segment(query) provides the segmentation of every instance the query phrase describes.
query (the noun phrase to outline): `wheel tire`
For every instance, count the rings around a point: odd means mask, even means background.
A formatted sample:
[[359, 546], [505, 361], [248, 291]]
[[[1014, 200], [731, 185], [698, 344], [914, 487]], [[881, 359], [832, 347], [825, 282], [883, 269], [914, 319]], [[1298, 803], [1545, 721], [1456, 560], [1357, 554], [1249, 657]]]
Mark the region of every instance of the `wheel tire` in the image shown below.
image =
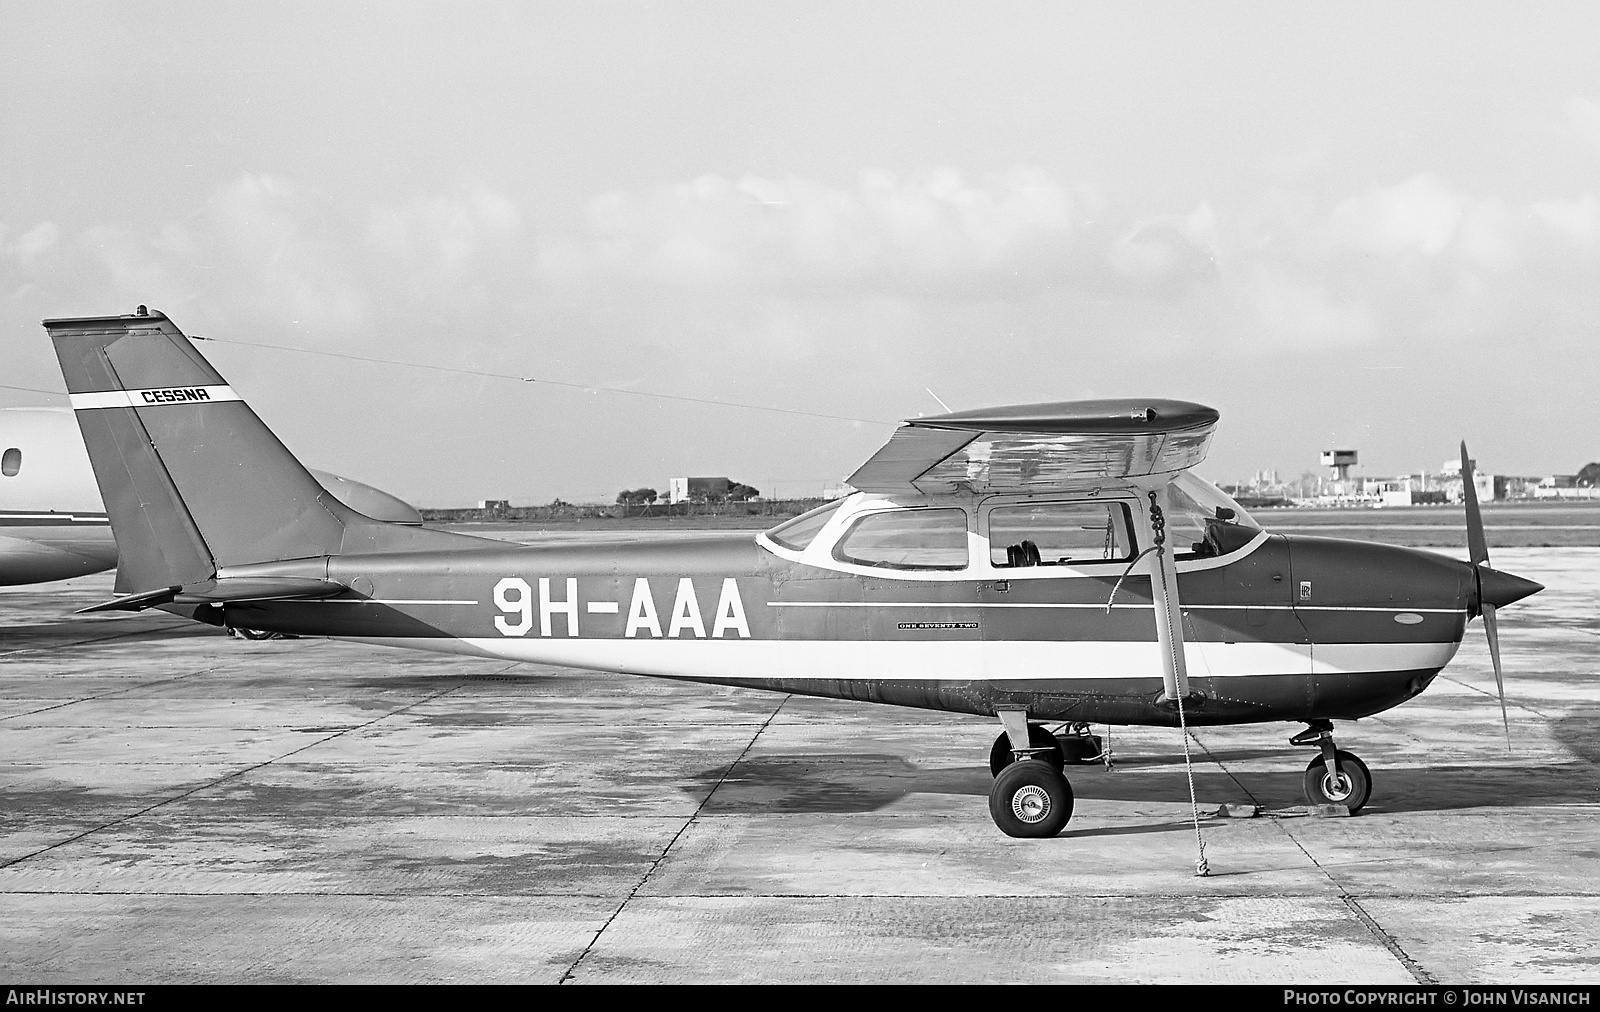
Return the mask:
[[1349, 752], [1336, 750], [1337, 761], [1344, 783], [1336, 784], [1328, 773], [1322, 756], [1315, 757], [1307, 766], [1304, 779], [1304, 791], [1308, 801], [1314, 804], [1344, 804], [1353, 815], [1364, 806], [1370, 797], [1371, 779], [1369, 770], [1359, 758]]
[[1002, 770], [992, 786], [989, 801], [991, 815], [997, 827], [1006, 835], [1016, 838], [1047, 838], [1057, 835], [1071, 818], [1074, 800], [1070, 784], [1062, 773], [1044, 762], [1031, 759], [1014, 763]]
[[[1060, 742], [1041, 725], [1029, 724], [1029, 740], [1031, 748], [1053, 749], [1053, 752], [1047, 754], [1045, 761], [1058, 772], [1062, 770], [1064, 761]], [[1002, 732], [997, 738], [992, 746], [989, 763], [992, 776], [998, 776], [1001, 771], [1015, 762], [1008, 734]]]
[[274, 632], [244, 628], [242, 627], [235, 627], [240, 636], [245, 639], [251, 641], [263, 641], [275, 638], [280, 634]]

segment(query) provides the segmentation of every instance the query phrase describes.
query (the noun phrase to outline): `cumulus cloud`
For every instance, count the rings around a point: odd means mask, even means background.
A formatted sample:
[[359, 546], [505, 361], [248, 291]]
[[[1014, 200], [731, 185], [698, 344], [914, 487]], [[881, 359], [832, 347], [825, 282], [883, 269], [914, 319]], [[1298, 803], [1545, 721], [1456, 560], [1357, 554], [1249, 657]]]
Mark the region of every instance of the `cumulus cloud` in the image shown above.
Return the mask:
[[490, 246], [522, 230], [521, 214], [511, 201], [481, 185], [469, 187], [452, 194], [417, 198], [405, 206], [385, 205], [373, 208], [368, 214], [362, 245], [383, 257], [415, 265], [426, 265], [451, 274], [462, 270]]
[[1596, 152], [1600, 152], [1600, 103], [1585, 96], [1575, 96], [1566, 103], [1564, 119], [1569, 129], [1582, 141], [1588, 145]]
[[713, 176], [641, 193], [615, 192], [596, 197], [589, 210], [590, 235], [544, 247], [540, 273], [562, 282], [594, 272], [622, 274], [678, 285], [804, 289], [826, 284], [851, 288], [921, 286], [979, 275], [989, 277], [1031, 271], [1031, 260], [1048, 256], [1070, 242], [1097, 201], [1089, 190], [1063, 188], [1038, 169], [1023, 168], [973, 181], [951, 169], [904, 177], [881, 171], [864, 171], [852, 187], [836, 187], [793, 177], [775, 179], [747, 176], [736, 180]]
[[31, 266], [38, 262], [41, 257], [57, 245], [61, 231], [53, 222], [42, 222], [20, 235], [14, 240], [7, 240], [4, 232], [0, 230], [0, 250], [24, 266]]
[[[580, 228], [569, 234], [533, 234], [516, 200], [479, 184], [417, 195], [409, 201], [351, 205], [276, 175], [245, 174], [219, 187], [190, 215], [147, 234], [107, 225], [70, 235], [48, 222], [0, 232], [0, 252], [23, 281], [70, 278], [97, 293], [91, 304], [207, 305], [210, 318], [256, 326], [265, 318], [353, 341], [435, 341], [442, 327], [466, 335], [451, 351], [505, 357], [507, 342], [545, 326], [541, 360], [559, 368], [564, 347], [587, 346], [617, 371], [709, 352], [773, 366], [865, 356], [887, 367], [927, 351], [941, 333], [949, 351], [993, 333], [1036, 342], [1039, 355], [1061, 355], [1076, 342], [1112, 339], [1120, 355], [1343, 348], [1395, 340], [1461, 340], [1534, 318], [1554, 287], [1592, 288], [1600, 242], [1600, 202], [1592, 192], [1517, 204], [1428, 173], [1373, 186], [1318, 207], [1304, 196], [1272, 191], [1250, 206], [1202, 203], [1185, 213], [1156, 213], [1028, 166], [979, 176], [944, 169], [911, 175], [869, 170], [843, 187], [797, 177], [711, 177], [594, 197]], [[1581, 325], [1581, 299], [1561, 311], [1567, 329]]]
[[1108, 252], [1109, 263], [1123, 277], [1148, 282], [1165, 283], [1182, 287], [1217, 282], [1219, 275], [1219, 245], [1217, 216], [1210, 204], [1202, 204], [1186, 217], [1154, 217], [1143, 220], [1113, 242]]
[[1405, 256], [1432, 256], [1441, 252], [1456, 237], [1467, 199], [1464, 194], [1431, 175], [1418, 175], [1396, 186], [1371, 188], [1368, 192], [1349, 198], [1336, 207], [1324, 226], [1331, 241], [1365, 255], [1393, 258]]

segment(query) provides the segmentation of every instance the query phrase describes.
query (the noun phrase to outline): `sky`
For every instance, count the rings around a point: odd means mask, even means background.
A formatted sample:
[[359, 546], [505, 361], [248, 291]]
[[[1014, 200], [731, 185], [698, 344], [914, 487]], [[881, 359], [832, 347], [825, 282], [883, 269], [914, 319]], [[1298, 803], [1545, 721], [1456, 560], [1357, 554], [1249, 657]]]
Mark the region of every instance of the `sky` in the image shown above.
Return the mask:
[[0, 3], [0, 373], [0, 407], [66, 403], [40, 319], [160, 309], [178, 323], [302, 461], [384, 488], [421, 506], [600, 500], [685, 475], [726, 475], [778, 496], [816, 495], [857, 468], [905, 417], [1015, 403], [1136, 395], [1196, 400], [1223, 413], [1203, 475], [1220, 482], [1317, 471], [1320, 450], [1356, 447], [1367, 475], [1438, 469], [1465, 439], [1484, 470], [1519, 475], [1571, 473], [1600, 456], [1600, 9], [1589, 3], [732, 3], [14, 3]]

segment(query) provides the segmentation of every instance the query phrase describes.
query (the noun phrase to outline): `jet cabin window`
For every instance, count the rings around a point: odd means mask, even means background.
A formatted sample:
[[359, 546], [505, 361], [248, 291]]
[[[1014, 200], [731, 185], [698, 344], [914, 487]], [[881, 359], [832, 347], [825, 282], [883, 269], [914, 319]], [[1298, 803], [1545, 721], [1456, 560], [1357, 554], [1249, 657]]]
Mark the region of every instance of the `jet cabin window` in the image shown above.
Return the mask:
[[835, 557], [841, 561], [874, 567], [907, 570], [960, 570], [968, 565], [967, 525], [965, 512], [959, 509], [938, 508], [889, 511], [869, 514], [857, 521], [835, 549]]
[[1129, 512], [1126, 504], [1114, 502], [1081, 502], [1077, 503], [1044, 503], [997, 507], [989, 511], [990, 563], [997, 568], [1088, 563], [1130, 560], [1134, 554]]
[[5, 450], [3, 456], [0, 456], [0, 473], [7, 477], [16, 476], [20, 471], [22, 456], [20, 448], [13, 447]]

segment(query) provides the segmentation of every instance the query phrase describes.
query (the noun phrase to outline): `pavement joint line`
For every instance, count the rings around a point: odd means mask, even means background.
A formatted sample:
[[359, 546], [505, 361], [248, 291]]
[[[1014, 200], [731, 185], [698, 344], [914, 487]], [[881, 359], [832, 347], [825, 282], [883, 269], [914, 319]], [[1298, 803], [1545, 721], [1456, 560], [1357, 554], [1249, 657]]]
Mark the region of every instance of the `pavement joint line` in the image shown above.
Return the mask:
[[1224, 762], [1216, 757], [1195, 731], [1191, 729], [1190, 737], [1205, 754], [1208, 760], [1217, 765], [1228, 778], [1249, 798], [1251, 803], [1259, 808], [1264, 807], [1256, 797], [1233, 773]]
[[1421, 964], [1407, 954], [1397, 940], [1386, 930], [1364, 909], [1357, 898], [1350, 894], [1340, 885], [1340, 897], [1344, 904], [1362, 923], [1373, 936], [1378, 939], [1421, 985], [1436, 985], [1440, 982], [1431, 976]]
[[[1420, 964], [1409, 956], [1389, 932], [1384, 929], [1360, 904], [1358, 900], [1315, 858], [1284, 824], [1285, 820], [1275, 819], [1271, 820], [1289, 840], [1338, 890], [1340, 899], [1364, 926], [1370, 934], [1384, 946], [1421, 985], [1434, 985], [1438, 983]], [[1251, 798], [1252, 803], [1258, 803], [1254, 796], [1227, 768], [1221, 761], [1216, 759], [1198, 736], [1193, 736], [1201, 748], [1245, 794]]]
[[[973, 900], [1000, 899], [1027, 900], [1056, 904], [1066, 901], [1125, 901], [1161, 905], [1176, 899], [1217, 900], [1311, 900], [1323, 898], [1322, 894], [1310, 893], [1208, 891], [1189, 893], [1168, 892], [1163, 894], [1058, 892], [1054, 893], [774, 893], [745, 892], [731, 893], [691, 892], [665, 894], [652, 898], [660, 900], [746, 900], [750, 899], [859, 900], [921, 900], [963, 903]], [[402, 891], [212, 890], [202, 891], [110, 889], [0, 889], [0, 896], [115, 896], [138, 897], [294, 897], [361, 898], [422, 897], [435, 899], [504, 898], [614, 899], [615, 893], [541, 891], [537, 892], [434, 892]], [[1590, 899], [1596, 893], [1508, 891], [1452, 894], [1430, 893], [1368, 893], [1367, 900], [1510, 899]], [[1340, 896], [1341, 903], [1355, 898]]]
[[0, 869], [6, 869], [48, 852], [65, 846], [94, 834], [143, 816], [158, 809], [315, 747], [355, 731], [362, 730], [388, 718], [440, 697], [459, 690], [461, 686], [457, 684], [380, 715], [364, 723], [343, 729], [320, 738], [282, 755], [234, 771], [132, 812], [48, 845], [32, 852], [0, 862]]
[[1291, 830], [1292, 820], [1273, 819], [1273, 824], [1337, 890], [1340, 899], [1374, 939], [1380, 943], [1413, 977], [1418, 984], [1431, 986], [1439, 983], [1414, 959], [1407, 954], [1394, 937], [1388, 932], [1361, 906], [1359, 902], [1333, 874], [1316, 859]]
[[181, 675], [140, 683], [81, 698], [66, 701], [24, 712], [0, 717], [0, 722], [27, 716], [43, 713], [84, 702], [99, 700], [146, 687], [179, 681], [193, 676], [207, 674], [227, 666], [219, 664], [185, 673]]
[[756, 730], [741, 752], [707, 793], [695, 810], [677, 831], [626, 896], [596, 932], [594, 936], [563, 974], [557, 983], [564, 984], [571, 980], [576, 970], [598, 942], [603, 934], [644, 886], [688, 828], [694, 824], [717, 791], [753, 748], [760, 735], [769, 726], [793, 695], [785, 693], [768, 717]]
[[[1493, 700], [1500, 698], [1495, 694], [1462, 681], [1452, 676], [1441, 673], [1438, 677], [1441, 680], [1448, 681]], [[1534, 714], [1544, 720], [1553, 720], [1553, 716], [1536, 709], [1508, 694], [1505, 701], [1508, 707], [1522, 709]]]

